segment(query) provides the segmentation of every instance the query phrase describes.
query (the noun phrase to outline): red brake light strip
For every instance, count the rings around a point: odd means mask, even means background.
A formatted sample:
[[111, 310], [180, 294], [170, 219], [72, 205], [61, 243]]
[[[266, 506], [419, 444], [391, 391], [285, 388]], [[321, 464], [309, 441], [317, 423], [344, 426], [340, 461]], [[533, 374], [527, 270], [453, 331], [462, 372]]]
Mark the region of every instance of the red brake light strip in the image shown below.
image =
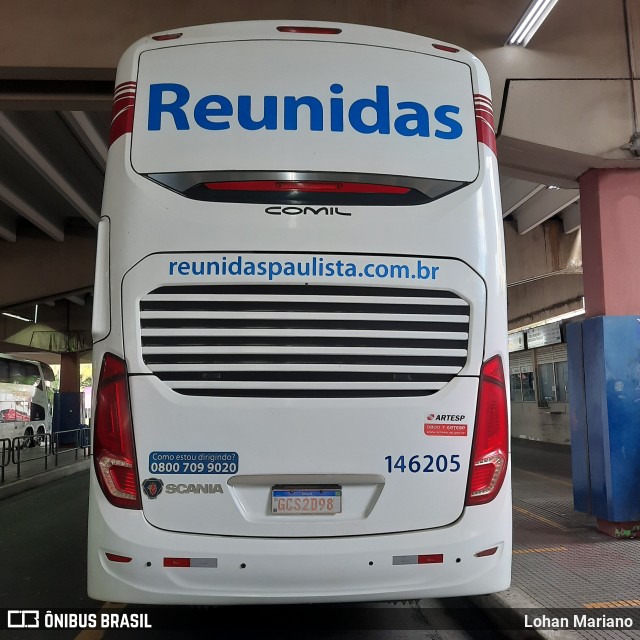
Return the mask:
[[391, 185], [358, 183], [340, 182], [298, 181], [283, 181], [258, 180], [254, 181], [237, 181], [204, 183], [205, 187], [211, 190], [224, 191], [260, 191], [283, 192], [321, 192], [374, 194], [405, 194], [409, 192], [410, 188]]
[[343, 30], [338, 28], [320, 27], [296, 26], [280, 26], [276, 28], [280, 32], [288, 33], [309, 34], [332, 35], [340, 34]]

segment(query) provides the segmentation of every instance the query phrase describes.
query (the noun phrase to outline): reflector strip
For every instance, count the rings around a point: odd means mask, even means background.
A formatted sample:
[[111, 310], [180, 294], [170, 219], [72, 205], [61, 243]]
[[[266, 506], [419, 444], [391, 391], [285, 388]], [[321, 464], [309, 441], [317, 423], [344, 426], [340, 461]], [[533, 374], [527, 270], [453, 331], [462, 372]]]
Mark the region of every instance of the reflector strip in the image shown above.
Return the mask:
[[164, 558], [164, 567], [177, 567], [200, 568], [217, 568], [218, 564], [217, 558]]
[[136, 82], [131, 81], [119, 84], [115, 90], [112, 110], [109, 143], [110, 147], [118, 138], [127, 133], [131, 133], [133, 126], [133, 119], [136, 91], [137, 86]]
[[443, 554], [428, 554], [424, 555], [415, 555], [397, 556], [393, 556], [393, 565], [402, 565], [425, 564], [430, 564], [443, 563]]
[[409, 192], [411, 188], [390, 185], [338, 182], [290, 181], [273, 181], [261, 180], [259, 181], [240, 181], [205, 183], [205, 187], [211, 190], [224, 191], [251, 191], [282, 192], [323, 192], [346, 193], [405, 194]]
[[483, 143], [492, 150], [494, 154], [498, 153], [494, 127], [493, 110], [491, 100], [485, 96], [478, 94], [474, 94], [475, 117], [476, 123], [476, 130], [478, 142]]
[[497, 552], [498, 548], [497, 546], [492, 548], [491, 548], [475, 553], [475, 557], [485, 557], [494, 555]]
[[164, 567], [191, 567], [191, 562], [190, 558], [164, 558]]
[[107, 559], [113, 562], [124, 563], [126, 563], [131, 562], [132, 558], [111, 553], [107, 553], [105, 554], [107, 558]]
[[217, 558], [191, 558], [191, 567], [200, 568], [217, 568], [217, 562], [218, 564]]

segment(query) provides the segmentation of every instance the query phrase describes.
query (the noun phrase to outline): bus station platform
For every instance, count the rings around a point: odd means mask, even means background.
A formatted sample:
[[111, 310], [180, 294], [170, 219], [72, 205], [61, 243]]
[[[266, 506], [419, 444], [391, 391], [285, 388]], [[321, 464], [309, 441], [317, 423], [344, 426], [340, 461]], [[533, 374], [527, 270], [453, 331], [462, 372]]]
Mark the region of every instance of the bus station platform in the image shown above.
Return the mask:
[[[640, 637], [640, 631], [626, 631], [615, 629], [552, 631], [530, 627], [536, 618], [572, 617], [586, 614], [591, 617], [633, 617], [634, 629], [640, 629], [640, 540], [611, 538], [597, 530], [595, 518], [574, 511], [573, 504], [570, 447], [519, 440], [512, 440], [512, 471], [514, 539], [512, 585], [509, 590], [496, 594], [474, 597], [473, 602], [495, 620], [499, 627], [511, 631], [516, 638], [601, 638]], [[14, 470], [6, 469], [5, 481], [0, 487], [0, 500], [67, 475], [85, 471], [91, 462], [88, 458], [70, 451], [64, 464], [45, 471], [41, 459], [32, 461], [32, 471], [26, 466], [22, 477], [17, 479]], [[24, 457], [39, 458], [42, 454], [32, 449]]]
[[[570, 447], [520, 440], [512, 440], [513, 544], [512, 587], [505, 592], [474, 598], [476, 605], [487, 608], [491, 614], [512, 629], [521, 629], [532, 634], [518, 637], [575, 638], [605, 638], [640, 637], [640, 539], [615, 539], [597, 531], [596, 518], [574, 511], [573, 500]], [[635, 631], [608, 628], [571, 630], [542, 630], [524, 626], [536, 619], [559, 620], [585, 614], [591, 618], [633, 618]]]

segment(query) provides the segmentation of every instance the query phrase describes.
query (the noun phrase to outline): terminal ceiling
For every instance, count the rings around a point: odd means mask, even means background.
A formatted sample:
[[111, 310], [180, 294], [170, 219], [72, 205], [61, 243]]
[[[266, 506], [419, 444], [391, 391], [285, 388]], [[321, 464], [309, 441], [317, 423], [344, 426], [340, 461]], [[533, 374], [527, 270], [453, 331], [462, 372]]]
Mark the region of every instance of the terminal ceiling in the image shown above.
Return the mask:
[[[560, 0], [527, 48], [502, 46], [531, 0], [347, 0], [343, 2], [238, 0], [233, 3], [199, 0], [177, 3], [171, 0], [56, 1], [24, 0], [19, 4], [2, 0], [4, 18], [0, 25], [0, 255], [6, 282], [0, 290], [0, 310], [32, 315], [35, 302], [56, 322], [87, 331], [90, 313], [96, 227], [99, 217], [113, 86], [118, 58], [129, 44], [144, 35], [191, 24], [256, 19], [316, 20], [360, 23], [408, 31], [459, 45], [475, 53], [485, 64], [492, 80], [507, 246], [511, 325], [577, 306], [581, 287], [579, 176], [593, 167], [638, 168], [640, 161], [622, 147], [635, 131], [631, 79], [640, 65], [637, 48], [640, 44], [640, 2], [627, 0], [628, 30], [625, 20], [625, 0]], [[5, 318], [0, 325], [0, 340], [14, 337], [24, 328]], [[527, 309], [522, 300], [535, 300], [536, 309]]]

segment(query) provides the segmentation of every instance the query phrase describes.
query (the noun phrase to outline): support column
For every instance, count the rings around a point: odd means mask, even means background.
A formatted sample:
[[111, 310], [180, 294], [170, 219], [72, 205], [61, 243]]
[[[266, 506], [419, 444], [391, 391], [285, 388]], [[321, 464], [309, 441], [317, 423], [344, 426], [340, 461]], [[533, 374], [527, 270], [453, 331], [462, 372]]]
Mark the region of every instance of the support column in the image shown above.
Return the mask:
[[[60, 387], [59, 400], [54, 412], [54, 431], [63, 431], [77, 429], [81, 421], [80, 406], [80, 356], [78, 352], [61, 354]], [[60, 443], [70, 443], [75, 441], [75, 435], [60, 436]]]
[[595, 515], [600, 530], [615, 537], [640, 537], [640, 502], [637, 489], [637, 479], [640, 475], [640, 170], [591, 170], [579, 178], [586, 319], [581, 322], [568, 325], [568, 329], [572, 454], [575, 509]]
[[60, 389], [60, 393], [79, 393], [80, 389], [80, 360], [79, 353], [75, 352], [73, 353], [65, 353], [61, 354]]
[[640, 170], [600, 170], [594, 169], [587, 172], [579, 179], [582, 239], [583, 271], [586, 317], [635, 315], [640, 313]]

